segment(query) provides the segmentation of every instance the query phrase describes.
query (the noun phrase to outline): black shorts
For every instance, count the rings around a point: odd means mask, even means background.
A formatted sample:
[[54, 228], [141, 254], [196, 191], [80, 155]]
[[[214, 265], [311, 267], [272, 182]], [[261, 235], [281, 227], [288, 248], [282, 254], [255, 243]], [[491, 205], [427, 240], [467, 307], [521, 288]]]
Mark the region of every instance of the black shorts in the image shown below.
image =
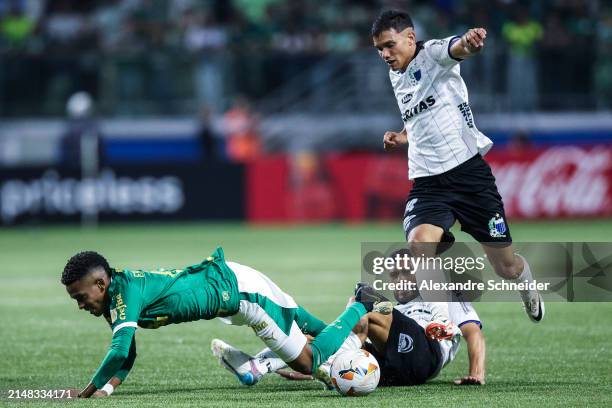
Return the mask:
[[505, 215], [503, 203], [499, 193], [490, 167], [480, 154], [477, 155], [453, 169], [438, 175], [416, 178], [409, 194], [404, 215], [404, 229], [407, 239], [411, 230], [422, 224], [432, 224], [440, 227], [444, 230], [443, 243], [453, 243], [455, 238], [449, 230], [457, 219], [461, 225], [461, 229], [472, 236], [477, 242], [498, 244], [503, 247], [509, 245], [512, 241]]
[[383, 386], [401, 386], [422, 384], [438, 373], [442, 357], [438, 341], [428, 339], [425, 335], [424, 329], [412, 319], [394, 309], [393, 318], [384, 352], [378, 352], [371, 343], [366, 343], [365, 348], [375, 356], [381, 368], [381, 376], [379, 384]]

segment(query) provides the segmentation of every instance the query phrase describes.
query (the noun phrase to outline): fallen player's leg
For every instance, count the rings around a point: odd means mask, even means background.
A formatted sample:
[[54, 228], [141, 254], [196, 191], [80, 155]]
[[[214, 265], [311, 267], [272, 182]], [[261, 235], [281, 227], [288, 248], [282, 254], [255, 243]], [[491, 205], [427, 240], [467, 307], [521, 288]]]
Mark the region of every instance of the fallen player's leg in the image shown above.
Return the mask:
[[[256, 334], [279, 358], [295, 370], [305, 374], [316, 373], [318, 367], [340, 348], [362, 316], [368, 312], [378, 310], [389, 313], [393, 307], [390, 302], [372, 295], [364, 296], [357, 295], [359, 301], [352, 304], [332, 323], [324, 327], [321, 321], [296, 304], [292, 297], [285, 293], [265, 275], [249, 267], [231, 262], [227, 262], [236, 277], [241, 296], [239, 312], [223, 319], [227, 322], [236, 325], [247, 325], [253, 328]], [[307, 343], [306, 335], [299, 328], [316, 335], [311, 343]], [[244, 358], [238, 358], [237, 362], [242, 362]]]

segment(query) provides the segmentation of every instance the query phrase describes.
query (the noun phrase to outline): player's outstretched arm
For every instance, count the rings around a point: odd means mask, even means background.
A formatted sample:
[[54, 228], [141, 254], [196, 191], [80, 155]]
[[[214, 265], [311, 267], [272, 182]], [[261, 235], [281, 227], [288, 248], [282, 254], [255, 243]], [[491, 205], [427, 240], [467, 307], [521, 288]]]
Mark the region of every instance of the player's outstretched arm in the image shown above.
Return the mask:
[[466, 341], [468, 349], [469, 369], [469, 374], [454, 381], [456, 385], [485, 385], [485, 340], [480, 328], [476, 323], [466, 323], [461, 328], [462, 334]]
[[452, 57], [458, 59], [463, 59], [478, 54], [483, 48], [487, 33], [484, 28], [472, 28], [467, 31], [460, 39], [455, 41], [451, 46], [449, 51]]
[[406, 129], [404, 129], [400, 132], [395, 132], [389, 131], [384, 134], [383, 139], [383, 144], [384, 150], [389, 151], [401, 146], [405, 146], [408, 142], [408, 137]]
[[[105, 385], [114, 377], [118, 376], [115, 374], [125, 367], [125, 363], [129, 361], [132, 342], [134, 336], [135, 328], [130, 326], [122, 328], [116, 332], [113, 336], [110, 348], [104, 360], [91, 381], [85, 389], [79, 393], [79, 398], [88, 398], [93, 396], [99, 390], [103, 390]], [[103, 396], [99, 394], [96, 396]]]

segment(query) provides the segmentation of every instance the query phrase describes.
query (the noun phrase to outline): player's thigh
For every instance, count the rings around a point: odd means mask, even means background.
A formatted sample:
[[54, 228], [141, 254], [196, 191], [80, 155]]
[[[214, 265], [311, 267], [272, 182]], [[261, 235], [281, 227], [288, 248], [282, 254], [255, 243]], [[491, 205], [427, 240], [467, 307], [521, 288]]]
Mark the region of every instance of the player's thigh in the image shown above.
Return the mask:
[[496, 191], [491, 190], [487, 190], [458, 198], [454, 206], [455, 211], [462, 230], [470, 235], [477, 241], [481, 243], [499, 247], [508, 246], [512, 241], [510, 231], [506, 219], [504, 207], [501, 198]]
[[490, 166], [481, 158], [470, 163], [469, 167], [453, 175], [449, 181], [453, 184], [453, 195], [450, 203], [463, 231], [469, 234], [477, 241], [483, 243], [489, 243], [495, 246], [503, 246], [512, 242], [509, 228], [506, 219], [503, 201], [498, 191]]
[[450, 230], [455, 221], [455, 217], [450, 207], [447, 203], [450, 197], [445, 191], [433, 189], [431, 192], [423, 192], [423, 188], [417, 188], [410, 193], [404, 214], [403, 225], [406, 239], [411, 244], [447, 242], [453, 242], [454, 238]]
[[305, 335], [301, 332], [295, 321], [298, 306], [292, 297], [283, 291], [265, 275], [250, 267], [232, 262], [226, 262], [232, 270], [236, 277], [240, 294], [240, 305], [238, 313], [225, 319], [235, 325], [248, 325], [253, 329], [256, 335], [273, 351], [286, 362], [293, 361], [299, 356], [307, 342]]

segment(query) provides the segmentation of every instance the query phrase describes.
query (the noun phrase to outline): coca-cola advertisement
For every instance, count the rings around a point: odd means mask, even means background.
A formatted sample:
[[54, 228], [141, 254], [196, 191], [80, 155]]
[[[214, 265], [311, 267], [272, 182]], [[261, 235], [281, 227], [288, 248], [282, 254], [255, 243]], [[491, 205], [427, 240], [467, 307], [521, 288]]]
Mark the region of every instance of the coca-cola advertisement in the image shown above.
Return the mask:
[[515, 218], [545, 218], [603, 216], [612, 214], [612, 148], [605, 146], [582, 147], [572, 146], [564, 146], [545, 149], [516, 152], [493, 152], [485, 157], [491, 165], [500, 193], [503, 197], [507, 216]]
[[[247, 218], [255, 222], [278, 221], [323, 221], [336, 220], [357, 221], [370, 219], [383, 220], [399, 219], [403, 213], [406, 199], [412, 184], [408, 179], [407, 159], [403, 154], [382, 154], [361, 153], [357, 154], [329, 154], [321, 156], [310, 154], [268, 157], [250, 164], [247, 173]], [[545, 218], [596, 217], [612, 215], [612, 146], [560, 146], [545, 148], [495, 149], [485, 157], [491, 166], [505, 204], [507, 216], [516, 219]]]

